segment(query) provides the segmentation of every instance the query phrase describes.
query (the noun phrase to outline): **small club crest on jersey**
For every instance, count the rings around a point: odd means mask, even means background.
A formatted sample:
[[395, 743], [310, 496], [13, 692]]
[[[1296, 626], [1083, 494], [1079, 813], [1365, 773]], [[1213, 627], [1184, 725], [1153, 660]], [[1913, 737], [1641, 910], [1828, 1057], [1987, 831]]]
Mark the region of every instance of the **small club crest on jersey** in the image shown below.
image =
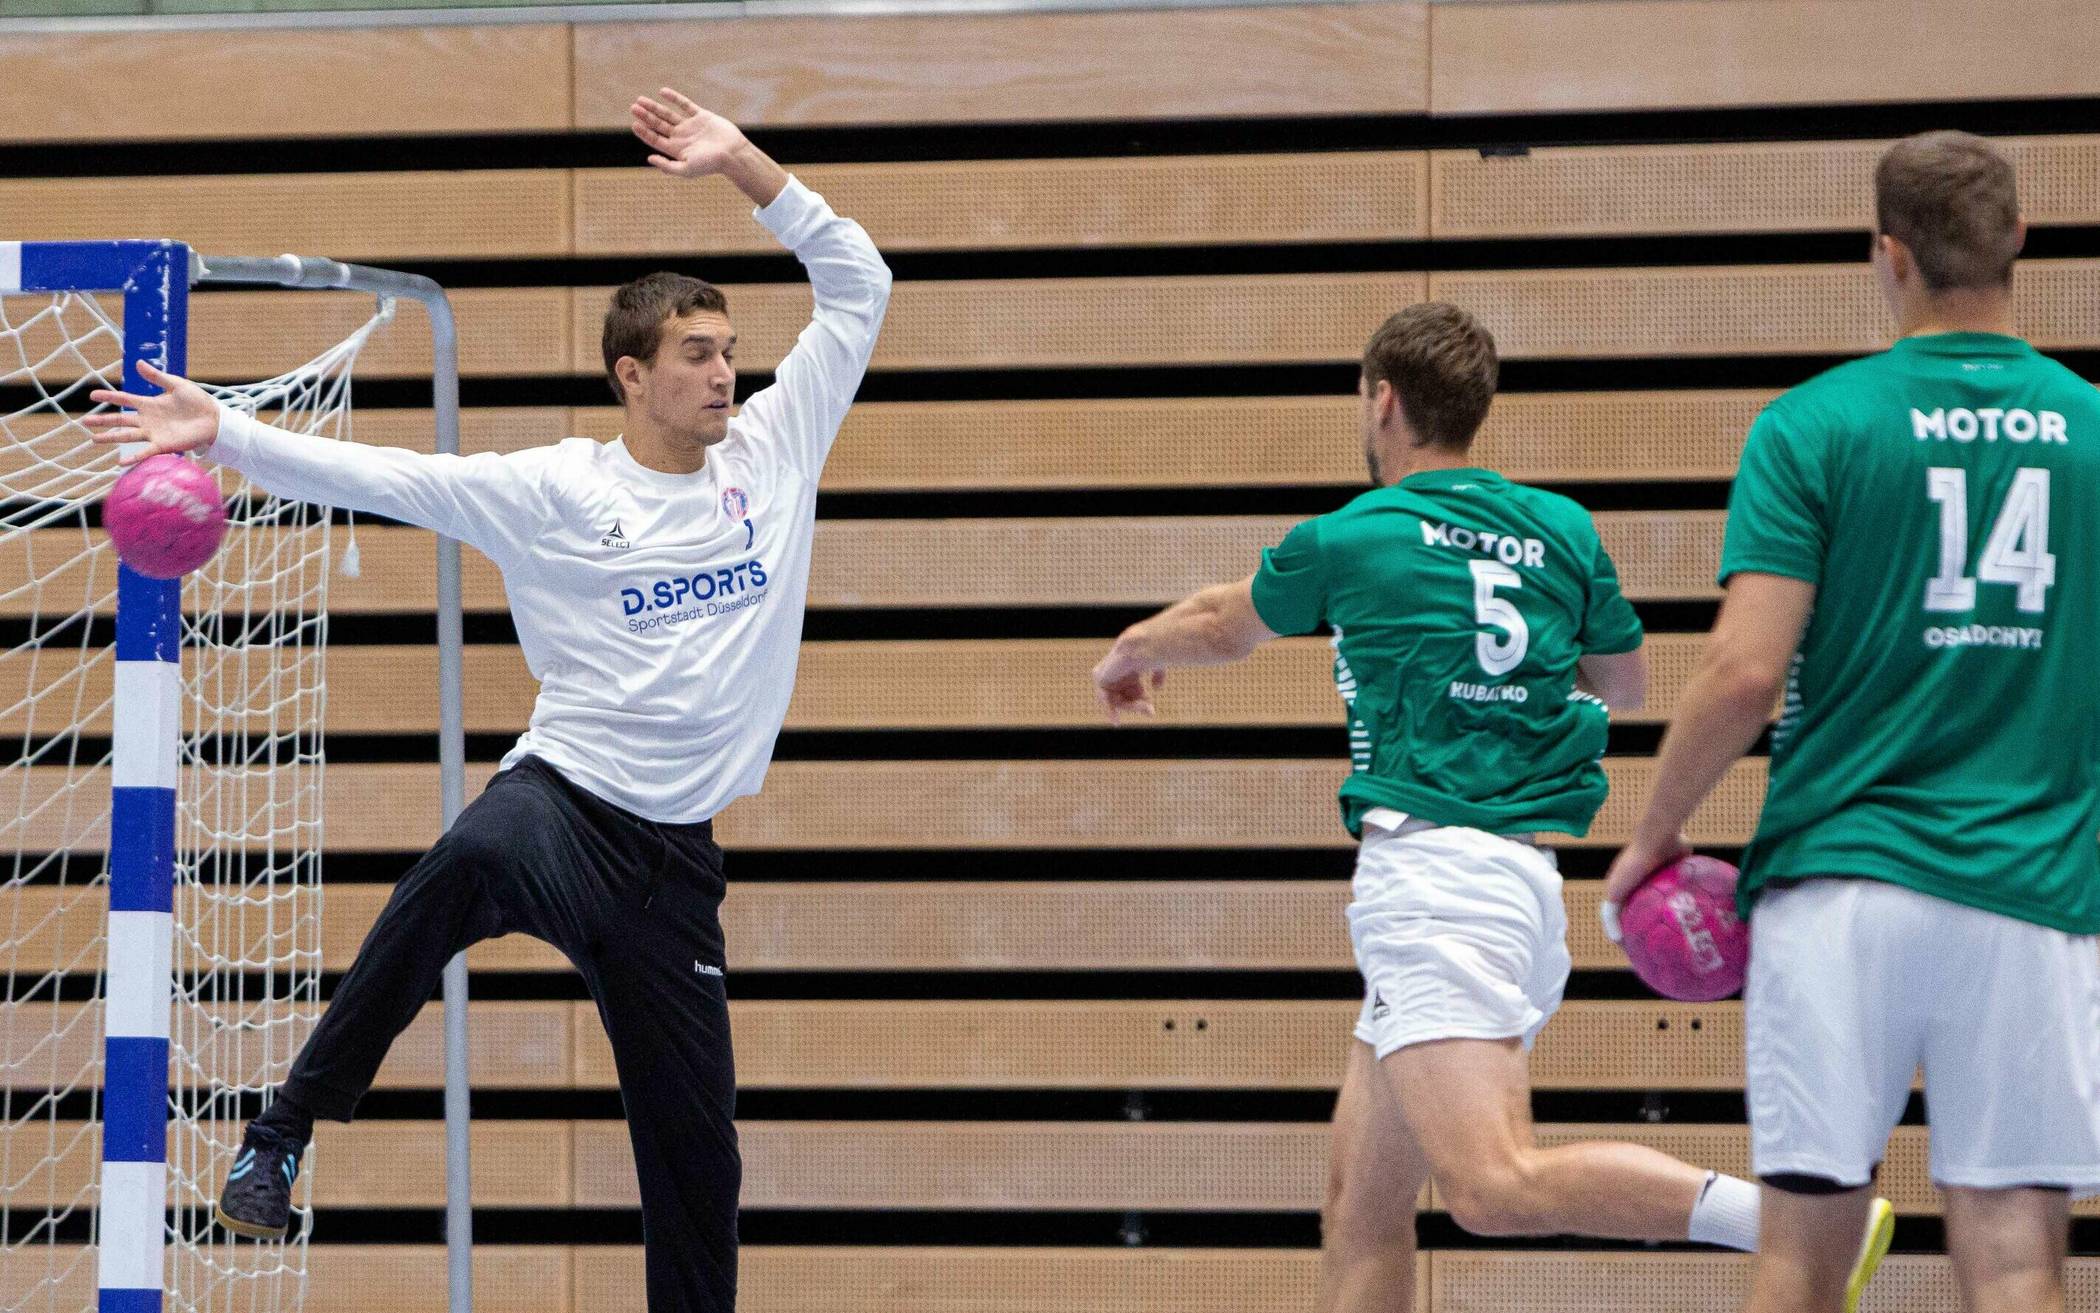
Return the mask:
[[730, 487], [721, 493], [721, 504], [726, 515], [733, 521], [741, 521], [747, 518], [749, 511], [749, 498], [746, 492], [738, 487]]
[[632, 544], [625, 534], [620, 520], [616, 518], [613, 525], [601, 537], [600, 546], [622, 550], [631, 549]]

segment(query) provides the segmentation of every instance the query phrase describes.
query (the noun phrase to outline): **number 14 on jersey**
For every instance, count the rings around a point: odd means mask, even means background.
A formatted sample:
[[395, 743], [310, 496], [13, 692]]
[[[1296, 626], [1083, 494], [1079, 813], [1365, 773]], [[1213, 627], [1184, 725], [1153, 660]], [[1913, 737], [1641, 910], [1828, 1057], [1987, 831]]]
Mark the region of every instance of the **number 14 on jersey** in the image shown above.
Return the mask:
[[1928, 497], [1940, 507], [1940, 548], [1938, 573], [1927, 581], [1924, 608], [1932, 612], [1961, 612], [1975, 609], [1978, 582], [2007, 584], [2017, 587], [2017, 608], [2024, 613], [2039, 613], [2046, 610], [2046, 592], [2054, 584], [2056, 558], [2048, 552], [2050, 505], [2050, 473], [2047, 468], [2023, 467], [2017, 471], [1985, 544], [1973, 577], [1966, 573], [1968, 550], [1967, 473], [1961, 468], [1934, 467], [1927, 470]]

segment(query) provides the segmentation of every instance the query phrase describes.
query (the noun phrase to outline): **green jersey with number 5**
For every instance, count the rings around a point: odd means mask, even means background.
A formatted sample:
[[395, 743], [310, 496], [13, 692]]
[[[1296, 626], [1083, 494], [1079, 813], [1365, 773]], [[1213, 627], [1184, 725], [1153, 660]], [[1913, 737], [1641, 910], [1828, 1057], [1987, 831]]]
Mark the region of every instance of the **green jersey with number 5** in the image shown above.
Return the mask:
[[1575, 689], [1576, 661], [1586, 653], [1623, 653], [1641, 646], [1642, 631], [1587, 511], [1565, 497], [1516, 484], [1487, 469], [1425, 470], [1363, 495], [1336, 512], [1301, 524], [1265, 555], [1253, 581], [1253, 602], [1264, 624], [1281, 635], [1333, 629], [1336, 684], [1348, 709], [1353, 772], [1340, 789], [1344, 822], [1359, 834], [1363, 812], [1383, 806], [1435, 822], [1507, 834], [1545, 830], [1583, 835], [1606, 796], [1603, 755], [1609, 718], [1602, 702]]
[[1818, 586], [1814, 612], [1795, 658], [1773, 744], [1769, 796], [1745, 861], [1744, 906], [1770, 881], [1820, 876], [1866, 877], [2076, 934], [2100, 933], [2100, 392], [2015, 337], [1955, 332], [1905, 339], [1889, 351], [1836, 368], [1778, 398], [1753, 425], [1732, 496], [1720, 577], [1751, 571], [1798, 578]]

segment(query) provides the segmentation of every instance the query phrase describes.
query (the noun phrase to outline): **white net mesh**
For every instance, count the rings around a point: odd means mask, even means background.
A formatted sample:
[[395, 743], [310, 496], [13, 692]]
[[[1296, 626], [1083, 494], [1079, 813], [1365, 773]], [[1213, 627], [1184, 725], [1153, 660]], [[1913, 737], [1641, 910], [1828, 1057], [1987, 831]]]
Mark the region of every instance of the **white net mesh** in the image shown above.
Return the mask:
[[[98, 526], [98, 503], [118, 474], [114, 449], [91, 445], [78, 422], [94, 387], [122, 387], [122, 317], [91, 294], [0, 295], [0, 732], [18, 745], [0, 768], [0, 1173], [0, 1308], [51, 1311], [94, 1308], [104, 958], [117, 558]], [[319, 1011], [324, 651], [331, 532], [327, 512], [255, 493], [232, 471], [219, 470], [230, 522], [221, 552], [183, 582], [185, 702], [178, 801], [169, 1149], [168, 1309], [291, 1310], [303, 1299], [312, 1164], [302, 1171], [292, 1235], [282, 1242], [237, 1241], [212, 1225], [211, 1202], [263, 1093], [282, 1080]], [[218, 394], [285, 427], [336, 440], [350, 438], [349, 378], [360, 348], [391, 311], [385, 306], [357, 333], [291, 374]]]

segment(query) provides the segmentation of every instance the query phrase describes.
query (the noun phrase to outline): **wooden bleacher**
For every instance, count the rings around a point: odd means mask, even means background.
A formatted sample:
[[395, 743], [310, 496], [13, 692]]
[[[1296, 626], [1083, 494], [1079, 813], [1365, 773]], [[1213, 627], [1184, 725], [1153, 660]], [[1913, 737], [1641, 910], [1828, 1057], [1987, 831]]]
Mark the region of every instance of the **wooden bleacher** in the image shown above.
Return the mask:
[[[746, 372], [771, 370], [807, 317], [807, 286], [725, 186], [678, 184], [618, 160], [627, 98], [668, 79], [764, 135], [825, 152], [797, 172], [871, 232], [901, 271], [870, 385], [828, 465], [810, 601], [825, 636], [806, 645], [787, 735], [805, 745], [722, 819], [736, 1056], [744, 1088], [816, 1112], [745, 1120], [746, 1202], [768, 1233], [744, 1252], [743, 1307], [761, 1313], [1234, 1313], [1310, 1307], [1319, 1257], [1246, 1231], [1317, 1210], [1327, 1143], [1314, 1114], [1338, 1078], [1355, 999], [1342, 917], [1348, 849], [1331, 801], [1341, 754], [1279, 756], [1279, 735], [1339, 725], [1323, 640], [1284, 641], [1241, 668], [1176, 674], [1156, 726], [1101, 727], [1084, 674], [1127, 616], [1253, 568], [1260, 546], [1362, 484], [1352, 370], [1369, 330], [1406, 301], [1447, 297], [1484, 317], [1509, 363], [1480, 457], [1593, 502], [1630, 594], [1651, 615], [1652, 705], [1618, 717], [1611, 803], [1570, 856], [1590, 865], [1625, 836], [1653, 772], [1652, 735], [1688, 682], [1714, 599], [1725, 481], [1756, 410], [1820, 361], [1878, 349], [1890, 332], [1869, 272], [1831, 244], [1867, 227], [1871, 162], [1906, 102], [1985, 101], [2020, 171], [2027, 214], [2047, 245], [2018, 280], [2021, 328], [2046, 350], [2100, 352], [2100, 136], [2050, 106], [2100, 95], [2100, 19], [2072, 0], [1529, 1], [1489, 5], [1306, 5], [1186, 11], [763, 19], [14, 36], [0, 50], [0, 149], [26, 161], [0, 181], [0, 238], [178, 236], [213, 254], [298, 252], [427, 268], [458, 283], [467, 451], [508, 451], [619, 427], [596, 376], [605, 284], [652, 267], [724, 268]], [[554, 950], [514, 936], [474, 950], [473, 1079], [499, 1105], [474, 1125], [477, 1204], [541, 1221], [545, 1240], [477, 1249], [479, 1307], [551, 1313], [642, 1308], [631, 1167], [605, 1038]], [[432, 540], [418, 529], [360, 524], [363, 577], [332, 580], [326, 919], [305, 931], [326, 973], [344, 969], [404, 861], [437, 835]], [[1636, 999], [1595, 925], [1596, 880], [1567, 883], [1576, 989], [1533, 1057], [1546, 1138], [1609, 1133], [1742, 1170], [1741, 1122], [1633, 1118], [1650, 1092], [1725, 1109], [1742, 1084], [1741, 1008]], [[1423, 1313], [1702, 1312], [1740, 1299], [1748, 1264], [1724, 1255], [1437, 1245], [1420, 1258]], [[320, 1132], [315, 1191], [333, 1235], [440, 1205], [436, 1009], [403, 1035], [380, 1077], [394, 1113]], [[285, 368], [365, 318], [357, 296], [210, 291], [196, 297], [192, 369], [228, 381]], [[1204, 1243], [866, 1243], [836, 1218], [862, 1209], [1050, 1227], [1080, 1215], [1194, 1216]], [[443, 1255], [433, 1221], [423, 1243], [316, 1243], [307, 1308], [441, 1308]], [[36, 886], [0, 892], [14, 976], [93, 974], [101, 908], [78, 892]], [[359, 440], [428, 447], [427, 337], [413, 314], [376, 338], [360, 370], [386, 393], [356, 416]], [[97, 1040], [73, 997], [0, 1005], [0, 1086], [35, 1091]], [[529, 711], [532, 684], [514, 644], [477, 640], [466, 653], [472, 790]], [[968, 1114], [982, 1091], [1004, 1096], [1181, 1094], [1226, 1114], [1164, 1121]], [[7, 1204], [73, 1197], [96, 1157], [92, 1129], [68, 1111], [50, 1164], [0, 1180]], [[104, 836], [46, 803], [54, 776], [38, 771], [0, 833], [18, 847], [97, 849]], [[1954, 1309], [1945, 1260], [1910, 1252], [1892, 1258], [1868, 1309]], [[1745, 762], [1699, 818], [1694, 838], [1725, 850], [1747, 840], [1764, 788], [1764, 761]], [[1938, 1211], [1920, 1127], [1901, 1129], [1884, 1178], [1912, 1240]], [[147, 178], [53, 162], [117, 142], [178, 149], [182, 167]], [[1157, 756], [1159, 728], [1246, 732], [1229, 755]], [[494, 569], [468, 553], [467, 608], [485, 622], [504, 608]], [[2100, 1249], [2084, 1224], [2071, 1306], [2100, 1305]], [[1117, 995], [1119, 973], [1171, 973], [1187, 996]], [[105, 653], [70, 667], [91, 704], [112, 676]], [[953, 746], [962, 730], [1002, 731], [997, 760]], [[0, 1296], [21, 1264], [64, 1256], [0, 1248]], [[738, 996], [737, 977], [797, 983]], [[279, 171], [265, 137], [306, 161]]]

